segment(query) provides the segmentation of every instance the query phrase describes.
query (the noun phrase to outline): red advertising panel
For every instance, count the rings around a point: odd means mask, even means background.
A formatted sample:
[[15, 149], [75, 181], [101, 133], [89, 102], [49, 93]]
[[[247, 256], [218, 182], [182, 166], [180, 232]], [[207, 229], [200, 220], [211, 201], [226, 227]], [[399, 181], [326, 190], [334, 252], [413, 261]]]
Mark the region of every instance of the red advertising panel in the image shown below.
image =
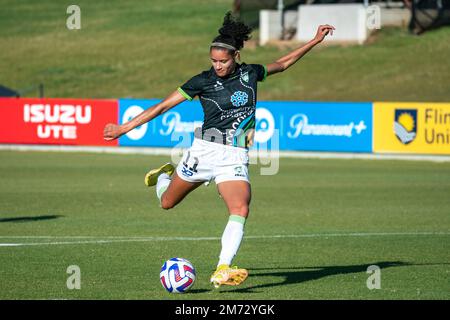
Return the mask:
[[118, 141], [108, 142], [103, 140], [103, 128], [108, 123], [118, 123], [118, 104], [116, 100], [63, 99], [49, 98], [42, 99], [28, 98], [0, 98], [0, 143], [23, 144], [48, 144], [69, 145], [116, 146]]

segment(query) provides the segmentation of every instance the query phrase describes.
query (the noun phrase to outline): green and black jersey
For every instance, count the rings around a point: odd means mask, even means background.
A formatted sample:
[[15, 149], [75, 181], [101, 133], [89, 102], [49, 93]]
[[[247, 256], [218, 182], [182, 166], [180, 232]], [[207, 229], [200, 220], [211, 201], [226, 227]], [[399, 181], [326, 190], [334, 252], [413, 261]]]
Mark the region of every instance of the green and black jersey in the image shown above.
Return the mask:
[[220, 78], [216, 73], [212, 67], [209, 71], [205, 71], [193, 77], [178, 89], [181, 94], [189, 100], [191, 100], [198, 95], [204, 112], [204, 122], [202, 127], [195, 131], [195, 136], [204, 140], [239, 147], [247, 148], [253, 143], [253, 139], [255, 127], [255, 115], [257, 96], [257, 82], [265, 79], [267, 75], [267, 71], [264, 66], [256, 64], [237, 64], [235, 71], [226, 77]]

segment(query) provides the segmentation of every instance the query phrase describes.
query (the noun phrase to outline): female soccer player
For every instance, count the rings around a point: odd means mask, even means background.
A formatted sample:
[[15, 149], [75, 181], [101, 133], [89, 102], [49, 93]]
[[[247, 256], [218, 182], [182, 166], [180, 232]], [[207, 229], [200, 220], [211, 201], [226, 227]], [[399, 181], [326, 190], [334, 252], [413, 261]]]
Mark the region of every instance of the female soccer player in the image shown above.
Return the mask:
[[239, 285], [248, 277], [248, 270], [230, 266], [239, 248], [244, 234], [244, 226], [249, 213], [251, 194], [248, 172], [248, 148], [252, 143], [255, 127], [255, 112], [258, 81], [264, 81], [266, 77], [286, 70], [324, 39], [328, 33], [332, 34], [334, 27], [327, 25], [319, 26], [316, 36], [309, 42], [272, 63], [266, 65], [237, 63], [240, 58], [240, 51], [244, 46], [244, 42], [250, 38], [251, 28], [235, 18], [228, 12], [225, 17], [218, 36], [211, 42], [209, 51], [212, 67], [208, 70], [196, 75], [159, 103], [146, 110], [128, 122], [121, 125], [107, 124], [104, 130], [104, 140], [113, 140], [139, 126], [148, 122], [186, 100], [192, 100], [195, 96], [199, 97], [204, 113], [204, 122], [202, 127], [196, 130], [193, 144], [183, 155], [182, 159], [176, 168], [170, 163], [148, 172], [145, 177], [145, 185], [150, 186], [156, 185], [156, 193], [163, 209], [173, 208], [189, 193], [204, 183], [214, 180], [229, 212], [229, 219], [222, 236], [221, 242], [222, 246], [217, 267], [210, 280], [216, 288], [222, 285]]

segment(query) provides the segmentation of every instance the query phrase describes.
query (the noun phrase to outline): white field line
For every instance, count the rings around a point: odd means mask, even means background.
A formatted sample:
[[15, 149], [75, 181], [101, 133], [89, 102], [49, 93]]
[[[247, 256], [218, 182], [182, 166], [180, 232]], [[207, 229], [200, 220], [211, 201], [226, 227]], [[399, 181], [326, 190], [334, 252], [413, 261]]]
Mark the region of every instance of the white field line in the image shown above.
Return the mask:
[[[384, 154], [362, 153], [354, 153], [344, 152], [340, 153], [334, 152], [316, 152], [294, 151], [277, 151], [275, 155], [265, 152], [258, 153], [254, 150], [250, 150], [249, 154], [251, 158], [261, 158], [259, 159], [273, 158], [277, 156], [284, 158], [341, 159], [385, 160], [429, 161], [434, 162], [450, 162], [450, 156], [446, 155], [399, 154]], [[134, 154], [171, 156], [174, 152], [172, 148], [131, 147], [105, 147], [83, 146], [70, 146], [48, 145], [28, 145], [6, 144], [0, 144], [0, 150], [25, 151], [60, 152], [79, 152], [98, 153], [121, 154]]]
[[[65, 245], [92, 244], [105, 244], [114, 243], [137, 242], [173, 241], [217, 241], [221, 239], [220, 237], [159, 237], [137, 236], [132, 237], [120, 236], [101, 237], [93, 236], [0, 236], [1, 239], [52, 239], [56, 240], [61, 239], [76, 240], [74, 241], [62, 241], [40, 242], [28, 242], [0, 243], [0, 247], [34, 246]], [[449, 236], [450, 232], [381, 232], [379, 233], [334, 233], [312, 234], [288, 235], [265, 235], [245, 236], [245, 239], [272, 239], [295, 238], [323, 238], [346, 237], [361, 237], [406, 236]]]

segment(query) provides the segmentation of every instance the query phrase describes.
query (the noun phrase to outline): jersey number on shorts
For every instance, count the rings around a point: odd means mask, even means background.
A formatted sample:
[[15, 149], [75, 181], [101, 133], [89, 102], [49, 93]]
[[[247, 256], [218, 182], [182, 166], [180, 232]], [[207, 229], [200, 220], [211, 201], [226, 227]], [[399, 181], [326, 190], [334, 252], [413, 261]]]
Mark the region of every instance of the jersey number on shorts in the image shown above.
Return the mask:
[[[197, 173], [197, 167], [199, 162], [197, 157], [193, 157], [194, 161], [194, 163], [192, 167], [189, 167], [188, 163], [190, 158], [190, 151], [188, 151], [186, 159], [183, 163], [184, 168], [183, 169], [183, 173], [188, 175], [192, 177], [193, 173]], [[190, 174], [187, 173], [189, 172]]]

